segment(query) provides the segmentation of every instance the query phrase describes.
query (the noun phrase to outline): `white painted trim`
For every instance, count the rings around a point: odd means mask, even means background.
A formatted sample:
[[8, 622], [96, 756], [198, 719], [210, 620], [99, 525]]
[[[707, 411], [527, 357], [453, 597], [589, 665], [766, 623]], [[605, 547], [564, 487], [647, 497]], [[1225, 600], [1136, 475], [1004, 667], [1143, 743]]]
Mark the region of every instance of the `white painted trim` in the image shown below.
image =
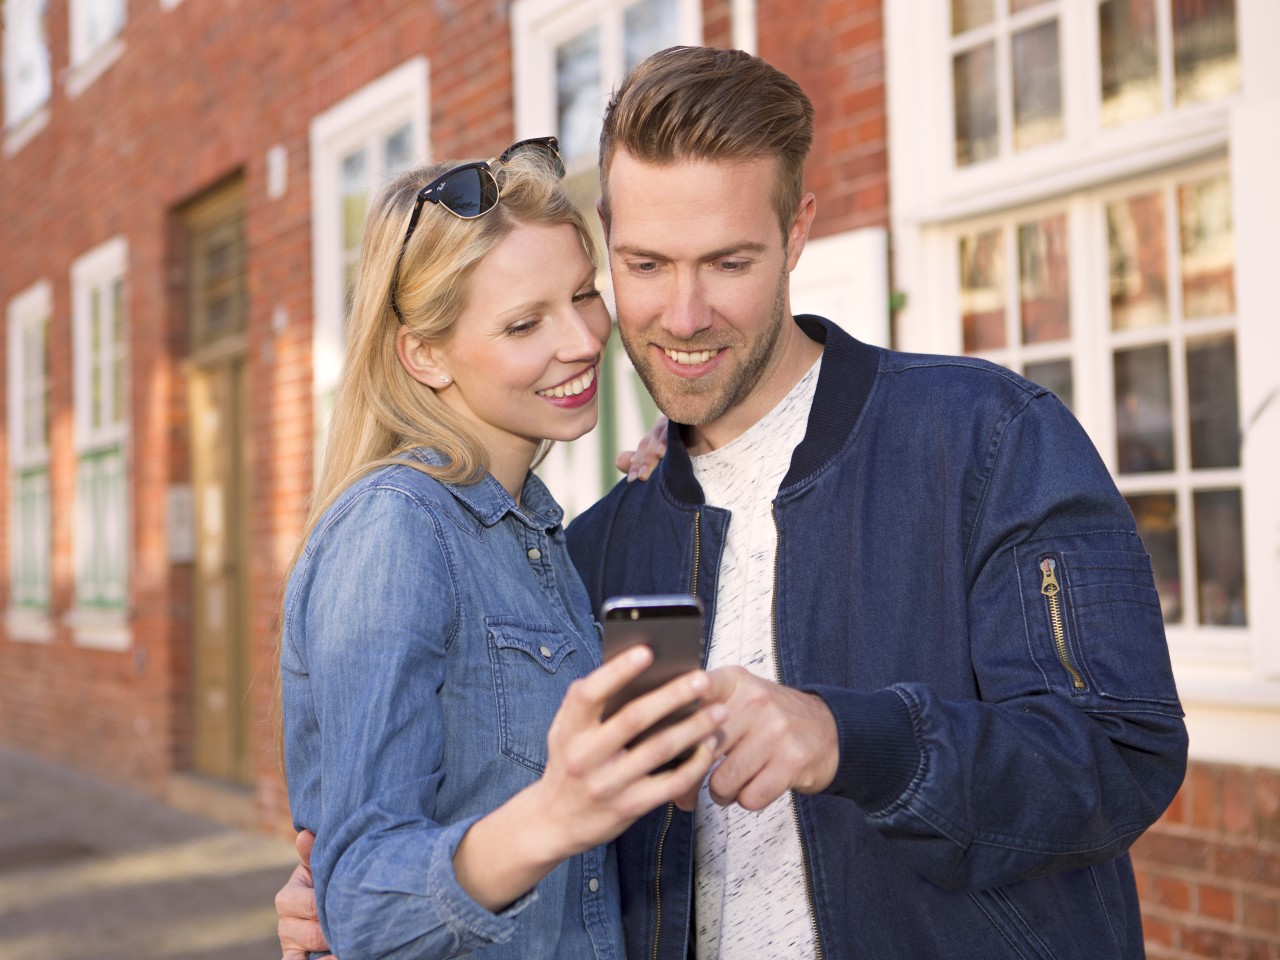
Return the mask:
[[19, 607], [10, 607], [5, 613], [4, 623], [5, 637], [11, 641], [29, 643], [48, 643], [53, 639], [54, 633], [53, 623], [45, 614]]
[[123, 39], [117, 36], [93, 52], [85, 61], [69, 68], [65, 74], [65, 87], [68, 98], [76, 99], [86, 90], [112, 65], [123, 56], [125, 45]]
[[49, 125], [50, 113], [47, 104], [4, 131], [3, 153], [5, 157], [10, 157], [15, 155]]
[[313, 394], [318, 397], [336, 387], [343, 359], [343, 280], [340, 259], [340, 212], [336, 199], [339, 195], [337, 164], [342, 155], [363, 143], [376, 131], [410, 121], [414, 131], [414, 149], [421, 161], [429, 157], [429, 68], [427, 58], [418, 56], [405, 62], [313, 117], [309, 133], [311, 172], [313, 316]]
[[734, 48], [755, 54], [758, 46], [757, 0], [731, 0], [732, 44]]
[[883, 227], [869, 227], [808, 241], [790, 280], [791, 309], [794, 314], [813, 313], [826, 317], [863, 342], [889, 347], [888, 232]]
[[1280, 403], [1280, 379], [1275, 361], [1280, 354], [1280, 287], [1277, 283], [1274, 257], [1276, 224], [1280, 222], [1280, 188], [1275, 177], [1276, 157], [1280, 155], [1280, 91], [1273, 98], [1237, 107], [1232, 122], [1232, 164], [1236, 266], [1237, 309], [1241, 319], [1238, 346], [1245, 482], [1246, 558], [1249, 615], [1257, 665], [1263, 675], [1280, 681], [1280, 571]]
[[[25, 126], [26, 121], [46, 110], [52, 91], [52, 61], [47, 39], [47, 6], [44, 12], [45, 25], [35, 15], [40, 12], [40, 4], [45, 0], [9, 0], [8, 4], [0, 4], [3, 10], [3, 46], [4, 126], [11, 130]], [[25, 63], [22, 53], [34, 53], [40, 72], [43, 88], [20, 88], [18, 74]], [[44, 33], [46, 41], [28, 49], [26, 41], [40, 38]]]
[[127, 615], [122, 611], [101, 611], [84, 608], [69, 610], [63, 621], [73, 630], [73, 640], [76, 646], [111, 651], [125, 651], [131, 647], [131, 631], [128, 625]]
[[[130, 353], [128, 347], [130, 339], [128, 317], [128, 245], [125, 237], [121, 235], [104, 242], [74, 260], [71, 267], [73, 380], [74, 436], [75, 450], [79, 452], [123, 442], [128, 435], [129, 415], [127, 409], [121, 424], [91, 432], [88, 421], [88, 351], [83, 346], [87, 341], [90, 318], [90, 295], [92, 290], [121, 279], [126, 281], [124, 304], [126, 329], [125, 340], [126, 358]], [[128, 362], [125, 366], [126, 387], [125, 394], [128, 398]]]
[[52, 286], [48, 280], [40, 280], [14, 296], [7, 307], [8, 381], [7, 403], [8, 412], [9, 466], [10, 472], [46, 465], [50, 456], [46, 445], [40, 452], [25, 454], [22, 418], [22, 396], [24, 383], [22, 336], [28, 326], [35, 323], [52, 321]]

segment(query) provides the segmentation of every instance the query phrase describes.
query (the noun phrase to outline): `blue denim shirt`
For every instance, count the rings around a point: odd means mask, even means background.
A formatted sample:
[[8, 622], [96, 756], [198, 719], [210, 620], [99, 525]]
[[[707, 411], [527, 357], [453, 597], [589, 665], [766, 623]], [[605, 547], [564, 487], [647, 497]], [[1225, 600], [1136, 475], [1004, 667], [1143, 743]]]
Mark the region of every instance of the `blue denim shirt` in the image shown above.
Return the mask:
[[[602, 846], [562, 863], [530, 893], [497, 915], [481, 907], [458, 886], [451, 857], [469, 825], [538, 778], [546, 763], [546, 732], [569, 684], [600, 664], [598, 632], [583, 586], [567, 556], [559, 507], [536, 476], [529, 475], [519, 505], [490, 474], [471, 486], [445, 485], [406, 465], [381, 468], [346, 489], [318, 521], [291, 576], [286, 592], [281, 660], [287, 781], [294, 824], [317, 833], [312, 860], [320, 921], [328, 942], [342, 959], [454, 957], [469, 953], [488, 958], [622, 958], [616, 865], [612, 846]], [[436, 453], [420, 449], [411, 456], [438, 463]]]
[[[1130, 512], [1080, 425], [1052, 394], [1005, 369], [975, 359], [902, 354], [859, 343], [826, 320], [800, 317], [801, 329], [824, 345], [821, 371], [806, 431], [773, 502], [778, 539], [771, 632], [782, 681], [823, 696], [837, 722], [841, 753], [835, 780], [823, 795], [791, 797], [802, 839], [810, 914], [824, 956], [848, 960], [1136, 960], [1144, 955], [1137, 894], [1127, 849], [1170, 803], [1184, 775], [1187, 742], [1150, 566]], [[714, 622], [717, 573], [730, 516], [705, 502], [678, 430], [671, 430], [666, 457], [647, 483], [622, 483], [570, 526], [570, 551], [594, 601], [619, 593], [696, 592]], [[644, 817], [618, 839], [624, 925], [630, 956], [685, 960], [691, 916], [692, 818], [670, 807]], [[1058, 590], [1045, 588], [1050, 568]]]

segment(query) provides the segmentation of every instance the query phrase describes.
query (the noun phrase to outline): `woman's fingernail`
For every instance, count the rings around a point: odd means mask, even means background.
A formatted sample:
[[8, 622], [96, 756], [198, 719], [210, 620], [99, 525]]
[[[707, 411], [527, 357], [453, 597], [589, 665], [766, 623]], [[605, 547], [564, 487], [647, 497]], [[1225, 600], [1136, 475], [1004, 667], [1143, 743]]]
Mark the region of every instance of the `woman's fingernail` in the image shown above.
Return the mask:
[[697, 673], [690, 677], [689, 682], [689, 687], [695, 691], [701, 691], [707, 688], [709, 681], [707, 677], [704, 673]]

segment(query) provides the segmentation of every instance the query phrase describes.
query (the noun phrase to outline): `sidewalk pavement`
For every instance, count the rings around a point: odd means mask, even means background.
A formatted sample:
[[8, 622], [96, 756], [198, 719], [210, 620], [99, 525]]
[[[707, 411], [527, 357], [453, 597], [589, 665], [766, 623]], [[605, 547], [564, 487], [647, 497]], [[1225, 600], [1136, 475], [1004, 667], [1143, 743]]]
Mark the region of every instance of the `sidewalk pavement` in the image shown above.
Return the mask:
[[274, 895], [298, 861], [290, 842], [240, 830], [174, 810], [154, 800], [0, 746], [0, 958], [10, 960], [272, 960], [280, 955], [275, 933]]

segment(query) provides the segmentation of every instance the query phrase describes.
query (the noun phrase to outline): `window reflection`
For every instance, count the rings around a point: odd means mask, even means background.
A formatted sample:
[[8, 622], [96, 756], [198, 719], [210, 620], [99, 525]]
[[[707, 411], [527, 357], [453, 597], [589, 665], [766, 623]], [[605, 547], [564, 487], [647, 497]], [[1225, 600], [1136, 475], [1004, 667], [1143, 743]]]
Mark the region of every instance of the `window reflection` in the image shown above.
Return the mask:
[[561, 152], [568, 163], [584, 158], [594, 157], [598, 148], [598, 137], [601, 111], [600, 32], [598, 27], [593, 27], [561, 45], [556, 50], [557, 116]]
[[998, 228], [961, 237], [959, 247], [961, 289], [960, 294], [964, 352], [971, 353], [1002, 347], [1006, 344], [1005, 319], [1005, 265], [1003, 232]]
[[1161, 111], [1162, 97], [1159, 78], [1159, 60], [1155, 0], [1105, 0], [1098, 7], [1101, 75], [1101, 120], [1104, 125], [1114, 125], [1153, 115]]
[[1012, 42], [1013, 95], [1014, 105], [1014, 146], [1020, 150], [1061, 139], [1063, 132], [1059, 31], [1057, 19], [1053, 19], [1013, 35]]
[[1181, 622], [1183, 618], [1183, 602], [1182, 585], [1179, 569], [1179, 536], [1176, 497], [1173, 493], [1152, 493], [1126, 496], [1127, 501], [1135, 519], [1138, 532], [1151, 558], [1155, 582], [1159, 595], [1163, 618], [1167, 624]]
[[388, 179], [412, 166], [413, 157], [412, 144], [412, 124], [406, 124], [387, 135], [384, 139], [384, 173]]
[[1183, 314], [1187, 318], [1220, 316], [1235, 313], [1234, 270], [1234, 241], [1229, 178], [1225, 175], [1208, 180], [1180, 186], [1178, 192], [1179, 219], [1182, 259]]
[[1111, 317], [1113, 329], [1120, 330], [1165, 325], [1168, 321], [1164, 202], [1162, 193], [1150, 193], [1107, 205]]
[[1030, 9], [1048, 2], [1048, 0], [1010, 0], [1010, 13], [1016, 13]]
[[994, 0], [951, 0], [952, 34], [958, 35], [976, 27], [982, 26], [993, 21], [995, 10]]
[[1018, 225], [1019, 287], [1023, 343], [1027, 344], [1067, 339], [1071, 335], [1070, 320], [1067, 219], [1065, 213]]
[[1193, 496], [1199, 609], [1200, 624], [1242, 626], [1246, 624], [1246, 599], [1241, 494], [1239, 489], [1196, 491]]
[[1024, 375], [1033, 382], [1051, 391], [1069, 408], [1073, 408], [1073, 378], [1072, 365], [1069, 359], [1027, 363]]
[[956, 55], [953, 62], [955, 139], [956, 160], [957, 166], [967, 166], [996, 156], [998, 149], [998, 98], [994, 42], [988, 42], [968, 51]]
[[1194, 470], [1240, 466], [1240, 443], [1237, 394], [1237, 365], [1234, 333], [1189, 340], [1187, 344], [1188, 417], [1190, 430], [1191, 465]]
[[1118, 465], [1120, 473], [1137, 473], [1172, 470], [1174, 465], [1174, 450], [1169, 348], [1166, 343], [1116, 352], [1114, 356], [1114, 385]]
[[1175, 101], [1178, 105], [1216, 100], [1235, 92], [1240, 87], [1240, 66], [1238, 57], [1235, 0], [1172, 0], [1172, 12], [1174, 47], [1174, 79]]
[[643, 0], [625, 10], [624, 22], [625, 69], [629, 70], [646, 57], [677, 42], [677, 0]]

